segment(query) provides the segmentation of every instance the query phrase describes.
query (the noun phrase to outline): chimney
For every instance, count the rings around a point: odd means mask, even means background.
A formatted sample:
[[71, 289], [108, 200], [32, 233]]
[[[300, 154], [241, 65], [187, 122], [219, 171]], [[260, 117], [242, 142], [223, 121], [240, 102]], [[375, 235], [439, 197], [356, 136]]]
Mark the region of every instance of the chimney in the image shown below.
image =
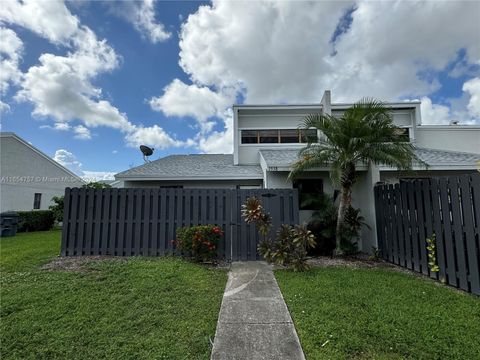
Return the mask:
[[331, 115], [331, 91], [329, 90], [325, 90], [321, 100], [321, 104], [323, 107], [323, 113], [329, 115]]

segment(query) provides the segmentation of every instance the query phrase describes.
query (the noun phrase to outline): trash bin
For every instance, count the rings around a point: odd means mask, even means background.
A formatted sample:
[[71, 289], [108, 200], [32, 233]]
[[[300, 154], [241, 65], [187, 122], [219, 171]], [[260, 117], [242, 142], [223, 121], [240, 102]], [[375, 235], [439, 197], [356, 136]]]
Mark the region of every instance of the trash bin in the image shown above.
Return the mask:
[[19, 216], [16, 212], [12, 211], [10, 211], [6, 212], [0, 213], [0, 237], [3, 237], [16, 236], [18, 221]]

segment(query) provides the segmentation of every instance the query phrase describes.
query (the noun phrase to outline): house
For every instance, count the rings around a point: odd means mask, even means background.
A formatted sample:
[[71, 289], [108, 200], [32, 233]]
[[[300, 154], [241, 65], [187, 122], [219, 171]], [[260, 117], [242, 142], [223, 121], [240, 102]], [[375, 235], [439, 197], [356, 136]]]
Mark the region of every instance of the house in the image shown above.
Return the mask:
[[[352, 104], [331, 103], [331, 93], [327, 90], [319, 104], [288, 105], [233, 105], [234, 121], [233, 154], [211, 154], [177, 155], [168, 156], [117, 174], [115, 177], [123, 187], [243, 188], [298, 188], [300, 193], [333, 193], [334, 189], [330, 180], [328, 167], [308, 171], [299, 179], [291, 181], [287, 178], [293, 164], [298, 158], [298, 151], [304, 147], [309, 136], [320, 136], [315, 129], [304, 132], [297, 130], [306, 114], [321, 113], [339, 115]], [[422, 125], [419, 100], [386, 104], [391, 110], [395, 124], [404, 129], [405, 139], [415, 144], [417, 156], [428, 165], [427, 169], [423, 166], [416, 166], [412, 172], [405, 173], [386, 166], [377, 166], [366, 164], [358, 166], [358, 179], [353, 191], [354, 206], [361, 208], [362, 214], [372, 229], [364, 229], [360, 246], [364, 250], [369, 250], [376, 244], [375, 213], [373, 187], [378, 182], [395, 183], [404, 178], [425, 177], [461, 174], [477, 171], [477, 163], [480, 159], [480, 126], [453, 125], [449, 126]], [[311, 212], [303, 209], [300, 213], [301, 221], [307, 221]]]
[[82, 179], [15, 134], [10, 132], [1, 132], [0, 137], [0, 212], [12, 210], [18, 211], [39, 210], [46, 210], [52, 204], [51, 197], [63, 195], [66, 187], [79, 187], [85, 183]]

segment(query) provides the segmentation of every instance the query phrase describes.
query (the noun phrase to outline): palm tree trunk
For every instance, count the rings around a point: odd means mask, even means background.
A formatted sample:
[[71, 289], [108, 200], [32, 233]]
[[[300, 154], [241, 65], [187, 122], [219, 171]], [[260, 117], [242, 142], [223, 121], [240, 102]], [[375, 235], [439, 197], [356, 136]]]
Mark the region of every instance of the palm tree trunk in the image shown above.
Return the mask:
[[342, 232], [344, 229], [344, 221], [346, 209], [351, 205], [351, 189], [349, 188], [342, 187], [341, 192], [340, 201], [338, 211], [336, 229], [336, 246], [334, 254], [338, 256], [343, 254], [341, 246]]
[[351, 206], [352, 198], [352, 187], [355, 181], [355, 165], [350, 163], [343, 172], [341, 182], [341, 188], [340, 201], [338, 209], [338, 213], [336, 229], [336, 247], [334, 253], [335, 256], [344, 255], [341, 247], [342, 233], [344, 229], [345, 213], [347, 208]]

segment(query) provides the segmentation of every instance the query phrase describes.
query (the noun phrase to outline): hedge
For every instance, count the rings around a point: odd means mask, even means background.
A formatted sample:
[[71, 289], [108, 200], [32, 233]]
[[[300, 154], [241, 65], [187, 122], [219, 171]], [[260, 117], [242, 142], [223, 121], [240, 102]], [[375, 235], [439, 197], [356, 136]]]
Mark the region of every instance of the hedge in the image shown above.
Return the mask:
[[32, 211], [18, 211], [19, 219], [17, 231], [19, 232], [42, 231], [46, 231], [52, 229], [55, 220], [54, 213], [50, 210], [36, 210]]

